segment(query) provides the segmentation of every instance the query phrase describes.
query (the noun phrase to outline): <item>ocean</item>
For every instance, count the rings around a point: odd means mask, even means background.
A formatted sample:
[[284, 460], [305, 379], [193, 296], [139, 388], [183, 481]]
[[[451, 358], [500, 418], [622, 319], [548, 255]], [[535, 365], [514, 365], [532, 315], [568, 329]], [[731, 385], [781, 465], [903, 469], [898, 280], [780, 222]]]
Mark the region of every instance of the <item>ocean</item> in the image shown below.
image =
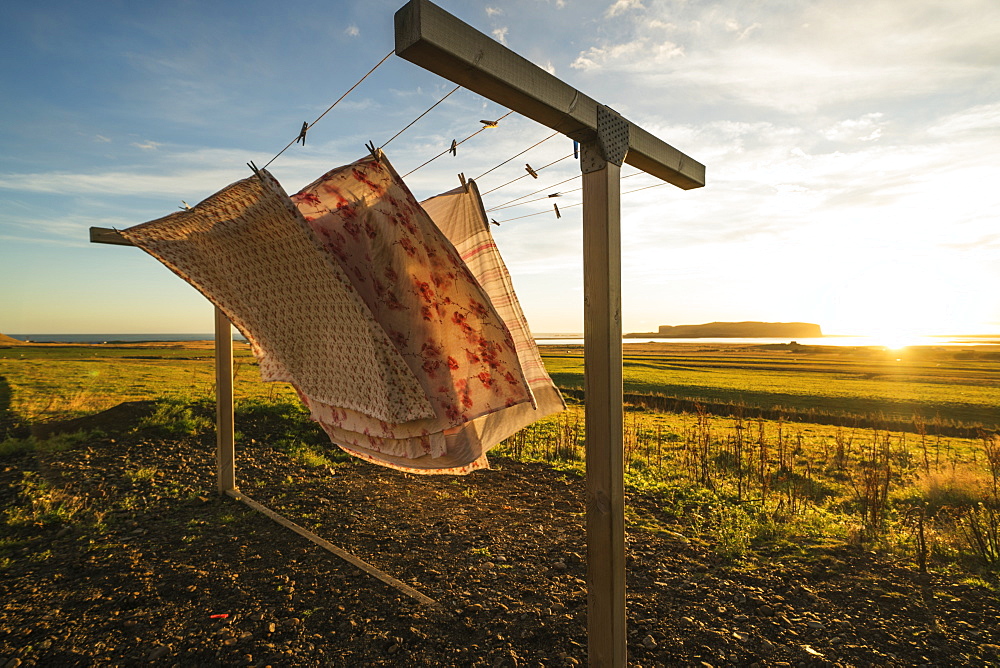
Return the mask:
[[[802, 345], [847, 346], [871, 346], [897, 348], [908, 346], [943, 346], [947, 347], [991, 345], [1000, 345], [1000, 335], [986, 336], [959, 336], [936, 336], [914, 337], [904, 341], [887, 342], [874, 337], [830, 336], [819, 338], [703, 338], [681, 339], [631, 338], [623, 339], [623, 343], [673, 343], [763, 345], [788, 344], [794, 341]], [[214, 340], [214, 333], [146, 333], [136, 334], [105, 333], [101, 334], [7, 334], [15, 339], [40, 343], [119, 343], [197, 341]], [[583, 336], [575, 334], [540, 334], [534, 338], [539, 345], [583, 345]], [[234, 341], [245, 341], [241, 334], [234, 333]]]
[[[214, 333], [153, 333], [131, 334], [105, 334], [7, 334], [7, 336], [23, 341], [28, 341], [38, 343], [113, 343], [168, 342], [199, 341], [214, 340]], [[245, 340], [240, 334], [234, 334], [234, 340], [239, 341]]]

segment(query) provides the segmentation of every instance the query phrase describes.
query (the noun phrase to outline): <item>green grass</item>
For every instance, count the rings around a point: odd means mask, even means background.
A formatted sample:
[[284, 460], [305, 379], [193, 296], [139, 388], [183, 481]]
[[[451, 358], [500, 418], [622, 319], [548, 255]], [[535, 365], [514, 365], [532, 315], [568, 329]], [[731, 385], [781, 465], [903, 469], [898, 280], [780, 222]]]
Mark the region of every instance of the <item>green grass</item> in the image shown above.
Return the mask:
[[[753, 555], [802, 552], [830, 544], [859, 543], [932, 564], [992, 570], [1000, 569], [1000, 443], [988, 438], [958, 438], [929, 428], [920, 434], [912, 419], [981, 425], [995, 430], [1000, 399], [1000, 358], [991, 352], [942, 349], [894, 351], [776, 346], [729, 347], [629, 344], [625, 356], [625, 391], [799, 411], [871, 417], [866, 426], [840, 427], [800, 422], [715, 416], [707, 412], [665, 413], [625, 407], [625, 467], [628, 488], [656, 500], [658, 516], [629, 514], [635, 525], [672, 532], [712, 545], [719, 555], [736, 560]], [[52, 346], [0, 348], [0, 385], [6, 422], [17, 425], [93, 412], [130, 400], [157, 399], [154, 413], [131, 427], [135, 436], [164, 439], [202, 438], [211, 433], [214, 419], [214, 371], [210, 348], [167, 346]], [[241, 442], [267, 442], [309, 468], [335, 467], [346, 458], [311, 420], [288, 385], [262, 382], [247, 349], [236, 346], [236, 423]], [[573, 401], [568, 411], [534, 424], [506, 441], [496, 452], [525, 460], [541, 460], [570, 473], [583, 474], [585, 427], [582, 407]], [[20, 486], [27, 515], [6, 518], [8, 522], [80, 522], [86, 512], [28, 479]], [[583, 387], [581, 348], [553, 347], [542, 351], [546, 366], [562, 387]], [[8, 438], [0, 442], [0, 459], [76, 447], [88, 438], [83, 434], [48, 439]], [[125, 476], [131, 483], [166, 484], [153, 469], [135, 469]], [[886, 415], [897, 416], [910, 433], [873, 428]], [[458, 484], [440, 496], [473, 495], [468, 485]], [[925, 539], [922, 548], [916, 537], [921, 526]], [[128, 496], [121, 506], [139, 504]]]
[[[214, 399], [215, 375], [212, 348], [186, 346], [182, 344], [163, 344], [162, 346], [136, 345], [107, 346], [103, 345], [60, 345], [0, 347], [0, 378], [10, 390], [9, 410], [22, 420], [31, 421], [68, 418], [107, 409], [122, 402], [158, 398], [171, 398], [186, 402], [196, 399]], [[255, 361], [246, 345], [234, 344], [235, 398], [240, 399], [296, 400], [294, 390], [287, 383], [262, 383]]]
[[[627, 345], [623, 359], [625, 392], [663, 395], [712, 402], [730, 402], [765, 408], [784, 407], [799, 411], [817, 411], [834, 414], [883, 416], [910, 421], [915, 414], [926, 421], [941, 420], [952, 423], [978, 424], [995, 430], [1000, 424], [1000, 360], [991, 353], [964, 353], [942, 349], [895, 351], [826, 347], [807, 353], [798, 348], [759, 346], [719, 353], [711, 351], [684, 354], [658, 353], [654, 344]], [[583, 349], [555, 348], [543, 349], [543, 361], [555, 381], [561, 387], [583, 388]]]
[[[660, 508], [686, 536], [711, 544], [719, 555], [731, 559], [775, 551], [802, 553], [819, 546], [860, 542], [916, 560], [920, 552], [933, 564], [962, 563], [971, 568], [996, 569], [1000, 560], [998, 539], [1000, 499], [1000, 440], [921, 436], [901, 432], [689, 414], [657, 413], [632, 407], [625, 412], [624, 437], [626, 488], [656, 499]], [[538, 422], [509, 438], [496, 452], [520, 459], [544, 461], [566, 471], [583, 475], [585, 430], [582, 406], [572, 406], [565, 412]], [[926, 544], [922, 549], [916, 541], [916, 520], [924, 521]]]

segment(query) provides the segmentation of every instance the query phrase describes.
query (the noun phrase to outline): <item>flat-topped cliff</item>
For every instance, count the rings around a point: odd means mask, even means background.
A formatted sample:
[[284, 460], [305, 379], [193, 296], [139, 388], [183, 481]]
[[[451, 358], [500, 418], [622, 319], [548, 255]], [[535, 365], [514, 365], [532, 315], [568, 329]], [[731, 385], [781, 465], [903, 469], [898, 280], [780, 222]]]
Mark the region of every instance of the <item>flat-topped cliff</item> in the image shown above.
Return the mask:
[[625, 334], [626, 337], [699, 338], [818, 338], [823, 336], [820, 325], [812, 323], [794, 322], [769, 322], [746, 321], [742, 322], [716, 322], [694, 325], [660, 326], [658, 332]]

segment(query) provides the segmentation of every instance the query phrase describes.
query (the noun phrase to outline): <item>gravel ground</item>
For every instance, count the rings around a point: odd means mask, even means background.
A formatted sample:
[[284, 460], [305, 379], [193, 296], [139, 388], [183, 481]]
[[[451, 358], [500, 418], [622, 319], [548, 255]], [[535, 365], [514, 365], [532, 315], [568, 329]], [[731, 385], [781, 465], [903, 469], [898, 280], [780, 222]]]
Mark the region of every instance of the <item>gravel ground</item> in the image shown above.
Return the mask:
[[[0, 538], [0, 666], [141, 666], [570, 666], [586, 664], [586, 576], [582, 478], [543, 465], [496, 458], [493, 469], [461, 478], [417, 477], [350, 460], [331, 467], [306, 467], [258, 439], [239, 449], [238, 474], [241, 491], [435, 599], [441, 607], [429, 607], [376, 580], [234, 500], [215, 495], [212, 445], [192, 439], [155, 441], [135, 437], [99, 438], [68, 452], [29, 455], [0, 461], [0, 512], [7, 514]], [[912, 567], [868, 552], [838, 548], [812, 551], [809, 557], [764, 559], [732, 565], [714, 557], [709, 546], [678, 534], [678, 526], [651, 499], [632, 494], [628, 530], [628, 623], [630, 666], [1000, 666], [1000, 599], [994, 590], [945, 573], [920, 574]]]

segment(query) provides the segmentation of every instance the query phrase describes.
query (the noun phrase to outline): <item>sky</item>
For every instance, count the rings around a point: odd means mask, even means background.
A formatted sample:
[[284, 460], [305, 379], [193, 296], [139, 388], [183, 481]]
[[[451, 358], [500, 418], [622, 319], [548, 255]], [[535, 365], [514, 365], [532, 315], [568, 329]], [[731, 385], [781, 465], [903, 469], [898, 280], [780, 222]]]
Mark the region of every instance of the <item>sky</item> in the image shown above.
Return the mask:
[[[623, 328], [627, 332], [655, 330], [659, 325], [748, 320], [816, 322], [829, 334], [882, 335], [1000, 333], [1000, 4], [993, 0], [492, 0], [440, 0], [437, 4], [707, 166], [707, 187], [684, 191], [623, 166], [622, 193]], [[169, 214], [249, 175], [248, 160], [262, 166], [393, 49], [392, 18], [403, 0], [260, 1], [48, 2], [0, 5], [0, 333], [136, 333], [212, 331], [212, 307], [197, 292], [139, 249], [88, 243], [90, 226], [124, 228]], [[501, 225], [492, 229], [533, 332], [580, 332], [583, 328], [582, 248], [579, 180], [570, 140], [556, 136], [503, 166], [483, 174], [552, 132], [514, 113], [405, 180], [420, 200], [456, 187], [459, 172], [478, 180], [488, 210], [538, 190], [515, 206], [489, 212]], [[291, 194], [327, 170], [366, 156], [365, 142], [383, 143], [454, 88], [451, 83], [393, 55], [308, 132], [306, 146], [293, 145], [268, 168]], [[384, 149], [390, 162], [404, 174], [509, 110], [464, 89], [449, 97]], [[523, 202], [560, 191], [558, 219], [549, 201]], [[523, 169], [551, 164], [533, 179]]]

